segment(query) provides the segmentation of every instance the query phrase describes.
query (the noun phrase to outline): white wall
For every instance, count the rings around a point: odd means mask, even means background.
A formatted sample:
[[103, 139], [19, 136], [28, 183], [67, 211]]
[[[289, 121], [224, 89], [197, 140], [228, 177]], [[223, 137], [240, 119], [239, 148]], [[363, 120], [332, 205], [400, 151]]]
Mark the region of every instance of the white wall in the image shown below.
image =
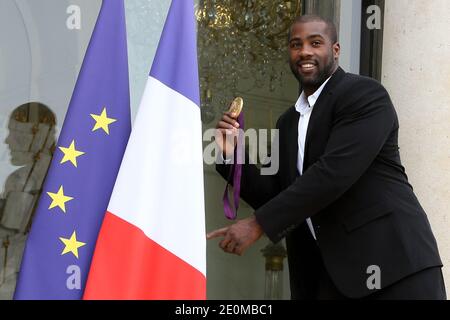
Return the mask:
[[439, 246], [442, 259], [446, 266], [444, 270], [447, 286], [450, 290], [450, 120], [450, 1], [446, 0], [388, 0], [386, 3], [382, 81], [390, 93], [396, 107], [400, 120], [400, 142], [402, 158], [411, 182], [417, 195], [428, 215]]

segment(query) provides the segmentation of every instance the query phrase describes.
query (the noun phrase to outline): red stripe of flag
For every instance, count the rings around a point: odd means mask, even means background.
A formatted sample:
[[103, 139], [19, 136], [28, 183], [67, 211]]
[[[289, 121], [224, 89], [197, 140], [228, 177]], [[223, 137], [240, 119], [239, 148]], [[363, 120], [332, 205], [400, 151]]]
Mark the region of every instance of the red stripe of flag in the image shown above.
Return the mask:
[[161, 300], [206, 300], [206, 278], [202, 273], [149, 238], [138, 228], [111, 213], [107, 212], [99, 236], [84, 296], [86, 300], [93, 299], [120, 300], [124, 299]]

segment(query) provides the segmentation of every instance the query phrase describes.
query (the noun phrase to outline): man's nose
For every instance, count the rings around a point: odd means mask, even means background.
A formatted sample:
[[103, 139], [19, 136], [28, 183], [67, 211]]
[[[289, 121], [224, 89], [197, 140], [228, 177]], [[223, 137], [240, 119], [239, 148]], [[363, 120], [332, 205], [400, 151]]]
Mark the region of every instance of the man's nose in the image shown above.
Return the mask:
[[311, 57], [313, 54], [310, 46], [306, 45], [304, 45], [299, 52], [299, 55], [302, 59]]

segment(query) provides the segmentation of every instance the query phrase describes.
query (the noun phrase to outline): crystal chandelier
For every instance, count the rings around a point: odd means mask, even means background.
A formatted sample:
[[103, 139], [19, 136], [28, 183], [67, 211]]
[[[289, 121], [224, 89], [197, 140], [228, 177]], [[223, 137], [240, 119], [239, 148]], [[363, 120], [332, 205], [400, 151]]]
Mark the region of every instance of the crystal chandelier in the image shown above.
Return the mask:
[[200, 81], [202, 104], [202, 119], [205, 124], [211, 122], [217, 114], [222, 112], [228, 107], [228, 103], [237, 92], [248, 92], [255, 88], [267, 88], [271, 91], [282, 85], [283, 72], [286, 72], [287, 64], [287, 32], [294, 18], [301, 13], [301, 0], [201, 0], [195, 12], [198, 23], [198, 34]]

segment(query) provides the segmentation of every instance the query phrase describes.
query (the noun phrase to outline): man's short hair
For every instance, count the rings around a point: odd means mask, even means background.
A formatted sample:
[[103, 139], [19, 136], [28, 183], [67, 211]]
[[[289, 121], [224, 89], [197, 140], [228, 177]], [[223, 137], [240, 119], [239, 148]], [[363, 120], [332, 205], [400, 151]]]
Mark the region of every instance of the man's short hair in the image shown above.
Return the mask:
[[304, 15], [296, 17], [291, 26], [289, 29], [288, 39], [290, 42], [292, 28], [295, 24], [299, 23], [318, 22], [322, 22], [326, 24], [327, 26], [326, 31], [331, 40], [332, 44], [334, 44], [338, 42], [338, 37], [336, 25], [335, 26], [334, 22], [329, 19], [316, 15]]

